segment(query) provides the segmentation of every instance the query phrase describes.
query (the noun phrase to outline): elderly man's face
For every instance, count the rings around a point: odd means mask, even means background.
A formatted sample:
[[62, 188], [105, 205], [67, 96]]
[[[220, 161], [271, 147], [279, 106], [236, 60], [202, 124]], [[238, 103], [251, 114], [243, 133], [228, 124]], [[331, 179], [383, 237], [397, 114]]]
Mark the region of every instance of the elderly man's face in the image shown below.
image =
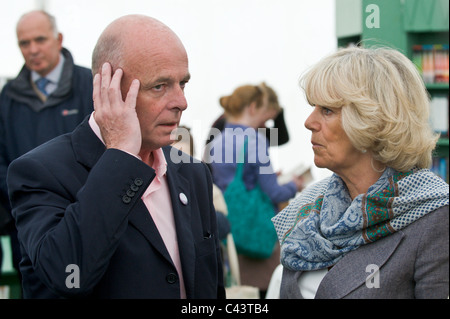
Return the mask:
[[38, 12], [33, 12], [22, 18], [17, 27], [17, 35], [19, 47], [25, 60], [25, 64], [29, 69], [38, 72], [41, 76], [45, 76], [55, 68], [59, 61], [59, 56], [62, 46], [62, 35], [60, 34], [56, 37], [46, 16]]
[[153, 150], [171, 144], [171, 132], [178, 127], [182, 113], [187, 107], [187, 103], [184, 93], [184, 88], [190, 77], [188, 67], [188, 60], [186, 52], [182, 44], [178, 41], [169, 40], [154, 44], [149, 49], [136, 49], [128, 51], [127, 58], [125, 58], [126, 64], [123, 68], [125, 78], [122, 84], [122, 93], [124, 97], [132, 80], [137, 78], [140, 82], [140, 90], [137, 98], [136, 109], [140, 123], [142, 135], [142, 148]]

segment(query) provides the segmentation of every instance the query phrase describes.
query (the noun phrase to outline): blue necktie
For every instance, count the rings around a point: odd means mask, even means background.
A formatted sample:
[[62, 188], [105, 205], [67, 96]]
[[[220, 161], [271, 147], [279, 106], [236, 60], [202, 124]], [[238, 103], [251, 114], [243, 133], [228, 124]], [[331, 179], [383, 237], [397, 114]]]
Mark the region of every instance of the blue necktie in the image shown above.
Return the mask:
[[44, 78], [41, 78], [36, 81], [37, 88], [46, 96], [48, 96], [48, 94], [46, 90], [45, 89], [47, 85], [50, 81], [48, 79]]

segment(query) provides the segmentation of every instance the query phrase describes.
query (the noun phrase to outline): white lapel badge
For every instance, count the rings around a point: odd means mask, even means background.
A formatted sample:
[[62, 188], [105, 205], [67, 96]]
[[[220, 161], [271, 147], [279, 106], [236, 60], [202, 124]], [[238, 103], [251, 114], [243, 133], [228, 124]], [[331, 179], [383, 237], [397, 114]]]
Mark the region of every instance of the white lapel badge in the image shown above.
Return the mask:
[[180, 193], [179, 196], [179, 198], [182, 204], [186, 206], [188, 204], [188, 200], [187, 196], [183, 193]]

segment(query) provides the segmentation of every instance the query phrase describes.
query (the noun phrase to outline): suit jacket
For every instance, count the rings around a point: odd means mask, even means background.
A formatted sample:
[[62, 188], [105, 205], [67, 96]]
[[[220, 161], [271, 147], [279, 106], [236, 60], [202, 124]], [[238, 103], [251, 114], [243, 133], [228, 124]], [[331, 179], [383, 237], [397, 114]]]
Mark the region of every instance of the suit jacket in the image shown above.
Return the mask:
[[[23, 257], [20, 266], [23, 279], [24, 298], [84, 297], [93, 298], [180, 298], [178, 274], [160, 235], [141, 197], [155, 176], [154, 170], [133, 156], [116, 149], [106, 149], [89, 126], [87, 117], [73, 132], [54, 139], [24, 155], [11, 164], [8, 173], [9, 192]], [[192, 163], [192, 158], [186, 156], [178, 163], [171, 162], [170, 152], [179, 152], [170, 147], [164, 147], [164, 152], [168, 165], [166, 174], [170, 191], [187, 298], [220, 298], [225, 296], [214, 208], [212, 202], [212, 181], [207, 166], [202, 163]], [[184, 163], [190, 159], [191, 164]]]
[[[344, 298], [381, 299], [440, 298], [448, 298], [449, 292], [449, 206], [445, 206], [419, 219], [405, 228], [375, 242], [361, 246], [355, 250], [346, 254], [326, 275], [321, 282], [316, 293], [315, 299], [337, 299]], [[283, 273], [280, 294], [280, 298], [303, 298], [298, 287], [298, 279], [302, 272], [297, 272], [283, 268]]]

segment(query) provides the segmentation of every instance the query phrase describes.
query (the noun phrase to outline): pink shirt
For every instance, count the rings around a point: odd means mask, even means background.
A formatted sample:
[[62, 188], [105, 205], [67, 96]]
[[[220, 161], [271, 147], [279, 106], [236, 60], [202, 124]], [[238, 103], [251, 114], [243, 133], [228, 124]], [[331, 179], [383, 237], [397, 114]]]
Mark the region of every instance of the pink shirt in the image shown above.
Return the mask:
[[[166, 177], [167, 165], [163, 151], [160, 148], [152, 152], [153, 162], [151, 166], [155, 171], [156, 175], [143, 195], [142, 199], [152, 217], [176, 268], [180, 282], [180, 294], [182, 299], [186, 299], [186, 294], [185, 290], [176, 232], [171, 199]], [[104, 143], [98, 126], [92, 113], [89, 120], [90, 126], [99, 139]]]

